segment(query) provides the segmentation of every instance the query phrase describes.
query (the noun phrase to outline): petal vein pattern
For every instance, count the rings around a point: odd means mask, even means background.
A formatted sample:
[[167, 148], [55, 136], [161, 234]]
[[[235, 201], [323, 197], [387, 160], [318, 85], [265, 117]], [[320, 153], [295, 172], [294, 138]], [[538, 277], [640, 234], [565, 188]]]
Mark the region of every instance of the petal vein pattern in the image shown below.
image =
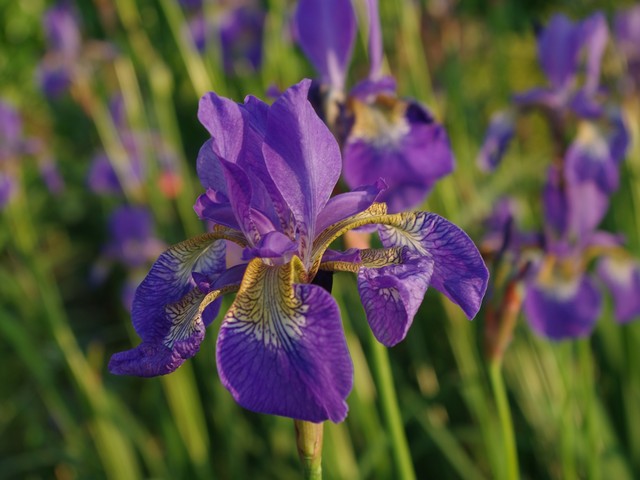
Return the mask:
[[379, 230], [379, 235], [384, 246], [406, 246], [417, 253], [433, 260], [433, 274], [430, 281], [434, 287], [463, 309], [468, 318], [473, 318], [479, 309], [487, 286], [489, 274], [480, 254], [471, 239], [460, 228], [436, 214], [425, 212], [395, 214], [391, 222], [383, 222]]
[[337, 306], [328, 292], [315, 285], [294, 283], [303, 265], [297, 256], [292, 262], [279, 266], [267, 266], [259, 259], [252, 260], [248, 266], [242, 284], [235, 301], [225, 318], [218, 338], [216, 356], [221, 381], [241, 406], [257, 412], [280, 415], [315, 422], [329, 419], [335, 422], [343, 420], [347, 412], [345, 399], [352, 387], [353, 367], [349, 356]]

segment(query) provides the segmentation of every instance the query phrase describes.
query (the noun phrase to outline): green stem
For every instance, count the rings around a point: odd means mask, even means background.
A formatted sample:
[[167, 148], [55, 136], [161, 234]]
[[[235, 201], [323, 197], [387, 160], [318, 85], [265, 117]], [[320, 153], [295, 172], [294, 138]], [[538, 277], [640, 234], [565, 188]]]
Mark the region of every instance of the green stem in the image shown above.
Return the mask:
[[323, 423], [315, 423], [299, 420], [294, 421], [296, 433], [296, 439], [299, 457], [302, 464], [305, 480], [322, 480], [322, 453], [323, 431]]
[[491, 384], [494, 394], [503, 437], [507, 470], [507, 474], [506, 478], [510, 480], [515, 480], [519, 478], [519, 470], [517, 452], [513, 424], [509, 403], [501, 369], [501, 362], [497, 361], [493, 361], [489, 363], [489, 373]]
[[193, 86], [195, 94], [199, 97], [206, 92], [212, 90], [220, 92], [220, 88], [215, 88], [214, 81], [210, 76], [202, 59], [199, 55], [193, 44], [183, 35], [182, 28], [186, 23], [184, 14], [178, 3], [171, 0], [160, 0], [160, 4], [172, 34], [187, 68], [187, 72]]
[[587, 432], [588, 444], [587, 467], [587, 478], [592, 479], [600, 478], [599, 471], [599, 460], [600, 454], [598, 446], [598, 431], [595, 424], [594, 407], [593, 368], [593, 361], [588, 339], [578, 341], [578, 353], [581, 366], [583, 381], [583, 394], [582, 403], [584, 410], [585, 427]]
[[398, 474], [398, 478], [405, 480], [410, 480], [416, 478], [406, 437], [395, 390], [387, 351], [385, 346], [379, 343], [371, 333], [370, 336], [370, 341], [373, 358], [374, 368], [387, 427], [391, 437], [391, 447], [396, 463]]

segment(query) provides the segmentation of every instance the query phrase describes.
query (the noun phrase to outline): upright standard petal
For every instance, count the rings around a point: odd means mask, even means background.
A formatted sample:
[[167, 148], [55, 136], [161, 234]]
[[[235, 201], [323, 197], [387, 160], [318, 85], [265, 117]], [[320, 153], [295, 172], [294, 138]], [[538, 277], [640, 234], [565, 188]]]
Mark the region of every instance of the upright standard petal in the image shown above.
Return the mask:
[[[284, 231], [290, 222], [285, 212], [286, 208], [279, 192], [271, 179], [263, 158], [262, 149], [269, 107], [263, 102], [254, 97], [248, 96], [243, 104], [239, 104], [211, 92], [201, 98], [198, 114], [200, 120], [213, 137], [202, 148], [199, 153], [197, 166], [200, 179], [204, 186], [227, 195], [230, 204], [237, 212], [237, 202], [243, 203], [242, 198], [228, 192], [229, 182], [233, 183], [232, 178], [222, 172], [221, 160], [235, 164], [243, 171], [242, 176], [247, 176], [251, 191], [250, 207], [265, 214], [271, 223], [279, 224]], [[245, 220], [241, 217], [237, 217], [237, 224], [242, 225]]]
[[240, 405], [255, 412], [279, 415], [314, 422], [329, 420], [336, 422], [342, 421], [347, 413], [346, 397], [352, 388], [353, 370], [341, 324], [338, 307], [330, 295], [319, 286], [295, 283], [296, 272], [303, 268], [296, 256], [293, 262], [277, 267], [266, 266], [260, 259], [254, 259], [248, 266], [240, 289], [232, 306], [224, 319], [217, 342], [216, 356], [219, 374], [222, 382]]
[[379, 234], [383, 245], [387, 247], [404, 246], [432, 260], [434, 265], [431, 283], [434, 287], [463, 309], [468, 318], [473, 318], [479, 309], [487, 287], [489, 273], [476, 246], [464, 231], [436, 214], [425, 212], [397, 214], [394, 221], [380, 227]]
[[344, 88], [346, 73], [349, 65], [356, 32], [356, 17], [350, 0], [300, 0], [294, 15], [294, 33], [302, 49], [320, 75], [322, 82], [340, 90]]
[[180, 366], [184, 361], [196, 354], [204, 337], [205, 325], [202, 318], [202, 314], [206, 306], [217, 298], [218, 293], [207, 297], [208, 292], [200, 290], [193, 280], [193, 274], [197, 273], [210, 278], [215, 278], [225, 270], [224, 243], [217, 234], [205, 234], [175, 245], [161, 255], [136, 291], [132, 308], [132, 317], [134, 328], [142, 340], [141, 344], [132, 350], [118, 353], [112, 356], [108, 367], [112, 373], [142, 376], [154, 376], [170, 373]]
[[542, 67], [555, 90], [562, 90], [568, 87], [573, 81], [577, 72], [581, 42], [581, 35], [580, 26], [575, 24], [563, 14], [555, 14], [538, 38], [538, 53]]
[[339, 148], [333, 135], [316, 114], [311, 105], [307, 100], [307, 94], [311, 84], [311, 80], [304, 80], [283, 93], [272, 106], [269, 112], [263, 150], [265, 162], [270, 175], [278, 189], [294, 216], [299, 227], [304, 230], [302, 234], [307, 236], [310, 246], [317, 216], [325, 206], [340, 175], [341, 165], [341, 157]]
[[609, 33], [606, 18], [602, 12], [597, 12], [592, 15], [580, 23], [580, 42], [586, 49], [586, 76], [584, 88], [586, 92], [591, 94], [595, 93], [599, 86], [601, 61], [608, 39]]

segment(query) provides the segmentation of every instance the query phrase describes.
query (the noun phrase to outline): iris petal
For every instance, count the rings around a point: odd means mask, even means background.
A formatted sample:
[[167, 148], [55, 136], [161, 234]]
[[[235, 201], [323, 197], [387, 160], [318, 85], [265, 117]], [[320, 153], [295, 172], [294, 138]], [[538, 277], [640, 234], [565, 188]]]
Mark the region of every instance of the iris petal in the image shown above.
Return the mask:
[[351, 2], [347, 0], [300, 0], [294, 16], [294, 27], [297, 40], [308, 58], [321, 76], [323, 83], [328, 84], [335, 88], [342, 90], [344, 86], [346, 71], [350, 61], [356, 30], [356, 18]]
[[347, 411], [345, 399], [352, 387], [353, 367], [349, 356], [337, 306], [331, 295], [319, 286], [295, 283], [296, 271], [301, 268], [301, 263], [295, 256], [293, 262], [277, 267], [269, 267], [257, 258], [248, 265], [242, 285], [234, 303], [225, 318], [219, 334], [216, 351], [218, 370], [222, 382], [238, 403], [249, 410], [315, 422], [320, 422], [328, 419], [337, 422], [345, 418]]
[[587, 275], [569, 282], [559, 283], [548, 285], [533, 283], [528, 286], [523, 307], [530, 325], [539, 334], [551, 339], [560, 340], [586, 336], [591, 332], [596, 321], [600, 314], [601, 304], [601, 294]]
[[341, 165], [341, 157], [338, 145], [331, 132], [316, 114], [307, 99], [307, 95], [311, 82], [306, 79], [283, 93], [272, 106], [269, 112], [263, 152], [266, 164], [270, 175], [294, 216], [302, 235], [312, 239], [316, 220], [320, 212], [325, 206], [340, 175]]
[[605, 257], [598, 264], [597, 270], [600, 277], [609, 289], [613, 298], [616, 318], [619, 322], [624, 323], [629, 322], [640, 315], [640, 263], [627, 259], [621, 259]]
[[113, 373], [146, 376], [152, 376], [170, 373], [197, 352], [204, 336], [205, 324], [201, 317], [207, 307], [207, 318], [215, 314], [220, 305], [213, 303], [221, 292], [227, 291], [227, 286], [219, 286], [217, 293], [208, 295], [195, 286], [193, 279], [194, 271], [201, 277], [216, 278], [225, 271], [225, 246], [221, 236], [214, 233], [202, 235], [175, 245], [161, 255], [136, 291], [132, 308], [132, 317], [134, 328], [142, 340], [142, 344], [132, 350], [115, 354], [110, 361], [109, 368]]
[[403, 252], [401, 263], [388, 265], [376, 268], [362, 267], [358, 273], [358, 288], [369, 324], [376, 338], [386, 346], [393, 346], [404, 339], [429, 285], [433, 272], [434, 265], [432, 259], [410, 252]]
[[486, 289], [489, 275], [481, 256], [472, 240], [458, 227], [436, 214], [424, 212], [396, 214], [393, 222], [385, 223], [379, 230], [380, 237], [384, 246], [406, 246], [411, 250], [432, 259], [434, 264], [434, 269], [431, 281], [432, 285], [451, 300], [460, 306], [469, 318], [473, 318], [479, 309]]

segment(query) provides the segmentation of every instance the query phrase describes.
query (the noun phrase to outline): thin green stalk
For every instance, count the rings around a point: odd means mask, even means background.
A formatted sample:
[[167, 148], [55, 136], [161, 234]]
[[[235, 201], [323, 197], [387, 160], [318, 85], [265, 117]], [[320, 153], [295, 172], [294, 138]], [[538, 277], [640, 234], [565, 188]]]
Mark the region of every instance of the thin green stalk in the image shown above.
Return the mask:
[[[574, 376], [573, 363], [573, 352], [571, 348], [558, 351], [559, 361], [563, 366], [563, 377], [566, 394], [561, 416], [561, 456], [562, 472], [563, 478], [569, 480], [578, 478], [576, 465], [575, 450], [575, 423], [573, 413], [574, 406], [572, 400], [572, 394], [575, 388], [573, 380]], [[571, 347], [571, 345], [566, 345], [566, 347]]]
[[104, 388], [97, 374], [88, 363], [70, 327], [63, 308], [61, 295], [52, 274], [38, 261], [35, 229], [32, 223], [25, 196], [21, 196], [12, 208], [8, 209], [15, 237], [17, 250], [22, 254], [25, 265], [32, 274], [34, 283], [37, 287], [38, 300], [41, 302], [45, 320], [58, 347], [63, 353], [69, 370], [81, 394], [92, 410], [93, 416], [90, 423], [90, 428], [96, 445], [96, 449], [102, 460], [107, 478], [140, 478], [140, 469], [130, 441], [110, 419], [109, 394]]
[[638, 324], [629, 324], [621, 327], [621, 333], [626, 344], [627, 358], [625, 372], [624, 371], [625, 378], [622, 389], [626, 423], [627, 423], [627, 439], [630, 456], [631, 461], [636, 471], [640, 472], [640, 409], [637, 408], [640, 403], [640, 377], [638, 370], [638, 362], [640, 362], [640, 352], [638, 352], [638, 346], [640, 339]]
[[322, 454], [323, 432], [323, 424], [299, 420], [295, 420], [294, 423], [296, 434], [296, 440], [299, 457], [301, 461], [305, 480], [322, 480]]
[[581, 401], [584, 417], [585, 426], [587, 433], [587, 442], [588, 446], [587, 455], [587, 478], [596, 480], [600, 478], [600, 452], [598, 446], [599, 433], [595, 422], [594, 409], [593, 367], [593, 360], [588, 339], [578, 341], [577, 347], [583, 382], [583, 389]]
[[373, 360], [373, 367], [377, 379], [377, 383], [387, 426], [391, 439], [391, 447], [395, 460], [398, 473], [398, 478], [405, 480], [410, 480], [416, 478], [408, 444], [405, 434], [403, 423], [394, 386], [388, 354], [385, 346], [378, 342], [370, 332], [370, 343]]
[[506, 465], [506, 478], [510, 480], [517, 480], [519, 477], [519, 469], [517, 451], [515, 438], [512, 418], [505, 385], [502, 374], [501, 363], [497, 361], [491, 361], [488, 366], [491, 385], [494, 393], [498, 415], [501, 427], [504, 445], [504, 450]]
[[[174, 107], [172, 102], [173, 88], [173, 79], [171, 73], [163, 63], [158, 62], [154, 65], [150, 76], [153, 106], [161, 131], [167, 136], [178, 153], [178, 165], [180, 176], [183, 182], [184, 191], [189, 192], [195, 191], [190, 170], [184, 156], [185, 149], [182, 140]], [[176, 199], [177, 209], [185, 231], [188, 236], [194, 236], [202, 232], [202, 224], [193, 213], [191, 198], [189, 195], [178, 195]]]
[[182, 29], [186, 22], [184, 14], [178, 3], [171, 0], [160, 0], [161, 9], [164, 11], [165, 17], [185, 64], [187, 71], [195, 92], [198, 97], [208, 91], [213, 90], [218, 91], [213, 80], [210, 76], [202, 59], [199, 55], [195, 47], [183, 33]]
[[476, 461], [487, 461], [496, 477], [502, 465], [503, 451], [499, 448], [500, 434], [495, 427], [492, 416], [491, 393], [482, 378], [482, 374], [479, 367], [482, 363], [476, 344], [471, 324], [455, 304], [443, 298], [442, 305], [449, 320], [448, 324], [447, 333], [461, 379], [461, 394], [469, 411], [473, 418], [475, 424], [479, 426], [484, 450], [476, 457]]

